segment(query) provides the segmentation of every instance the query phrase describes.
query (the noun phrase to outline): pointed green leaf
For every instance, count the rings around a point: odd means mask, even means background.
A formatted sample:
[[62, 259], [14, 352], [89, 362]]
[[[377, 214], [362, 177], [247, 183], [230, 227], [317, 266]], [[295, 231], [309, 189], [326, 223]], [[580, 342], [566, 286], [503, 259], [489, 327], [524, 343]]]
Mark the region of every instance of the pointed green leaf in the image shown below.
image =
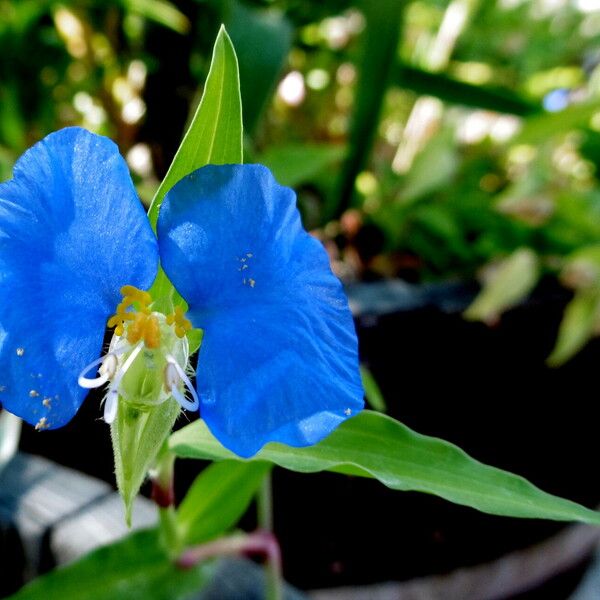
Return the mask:
[[537, 283], [540, 275], [539, 258], [530, 248], [521, 248], [514, 252], [498, 266], [496, 271], [464, 313], [465, 318], [472, 320], [479, 320], [489, 323], [495, 322], [503, 312], [517, 304], [529, 295]]
[[210, 575], [210, 565], [204, 564], [189, 569], [183, 570], [175, 566], [161, 547], [157, 529], [137, 532], [114, 544], [100, 548], [76, 562], [60, 568], [35, 580], [12, 597], [13, 600], [111, 600], [119, 599], [136, 600], [175, 600], [187, 598], [196, 593], [205, 585]]
[[[149, 210], [148, 215], [151, 225], [155, 229], [161, 204], [165, 195], [177, 182], [190, 173], [208, 164], [230, 164], [243, 162], [243, 137], [242, 112], [238, 66], [235, 50], [225, 29], [221, 27], [214, 46], [212, 60], [203, 95], [189, 127], [164, 179], [156, 193]], [[185, 305], [183, 299], [178, 295], [162, 269], [160, 269], [150, 292], [156, 302], [153, 309], [169, 312], [177, 305]], [[194, 338], [191, 342], [192, 352], [196, 350], [200, 339]]]
[[[329, 471], [375, 478], [388, 487], [398, 490], [423, 492], [437, 495], [447, 500], [496, 515], [584, 522], [600, 525], [600, 514], [570, 501], [545, 493], [521, 477], [478, 462], [456, 446], [439, 439], [421, 435], [389, 417], [376, 412], [365, 411], [345, 422], [326, 439], [313, 447], [295, 448], [273, 443], [268, 445], [251, 460], [269, 461], [288, 469], [301, 472]], [[220, 445], [202, 421], [198, 421], [171, 435], [170, 447], [180, 457], [218, 460], [223, 459], [240, 459]]]
[[254, 131], [267, 104], [271, 97], [292, 45], [294, 32], [292, 25], [283, 12], [272, 8], [264, 10], [237, 0], [220, 0], [217, 4], [221, 9], [221, 15], [237, 51], [240, 70], [240, 79], [245, 128], [250, 134]]
[[209, 466], [198, 476], [187, 493], [177, 512], [179, 528], [185, 545], [198, 544], [213, 538], [234, 526], [246, 510], [260, 487], [264, 477], [271, 468], [271, 464], [264, 462], [245, 463], [236, 461], [223, 461]]
[[364, 365], [360, 365], [360, 370], [362, 382], [366, 398], [371, 408], [379, 412], [386, 412], [387, 408], [383, 395], [377, 383], [370, 370]]
[[566, 308], [560, 325], [557, 342], [550, 356], [547, 361], [550, 366], [559, 366], [567, 361], [583, 348], [593, 335], [596, 329], [600, 308], [600, 291], [596, 288], [579, 290]]
[[154, 198], [148, 214], [151, 224], [155, 227], [160, 206], [165, 195], [174, 184], [193, 171], [208, 164], [224, 164], [239, 163], [243, 162], [242, 138], [243, 132], [239, 77], [236, 54], [228, 34], [222, 26], [214, 46], [212, 60], [203, 95], [195, 114], [171, 165]]

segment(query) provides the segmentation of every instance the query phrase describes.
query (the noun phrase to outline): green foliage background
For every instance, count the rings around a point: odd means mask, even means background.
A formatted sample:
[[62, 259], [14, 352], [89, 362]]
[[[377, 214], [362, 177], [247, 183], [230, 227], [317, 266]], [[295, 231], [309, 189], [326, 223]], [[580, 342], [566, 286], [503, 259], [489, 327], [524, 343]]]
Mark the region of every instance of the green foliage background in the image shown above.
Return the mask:
[[[0, 1], [0, 175], [6, 178], [16, 157], [33, 142], [61, 126], [79, 124], [114, 138], [129, 159], [142, 198], [149, 203], [167, 170], [186, 125], [200, 98], [198, 91], [207, 76], [213, 40], [221, 23], [226, 25], [238, 54], [244, 115], [246, 161], [265, 162], [283, 182], [296, 187], [306, 224], [326, 242], [340, 275], [347, 280], [399, 276], [413, 282], [478, 278], [489, 287], [513, 253], [529, 248], [538, 258], [511, 302], [487, 289], [486, 311], [470, 310], [467, 316], [493, 323], [504, 310], [527, 295], [540, 279], [558, 279], [576, 298], [594, 296], [599, 283], [600, 261], [595, 251], [600, 233], [600, 199], [597, 170], [600, 160], [600, 113], [598, 105], [600, 14], [580, 3], [460, 0], [381, 1], [195, 0], [25, 1]], [[551, 364], [567, 361], [599, 328], [597, 303], [591, 319], [565, 319]], [[295, 81], [300, 97], [289, 101]]]
[[[154, 220], [162, 195], [180, 176], [208, 162], [263, 161], [283, 183], [296, 187], [305, 222], [326, 244], [336, 269], [345, 280], [402, 276], [414, 282], [480, 277], [484, 286], [464, 317], [491, 323], [530, 293], [542, 278], [556, 279], [573, 293], [550, 362], [557, 365], [569, 359], [600, 327], [600, 107], [598, 100], [600, 13], [578, 9], [579, 4], [510, 1], [482, 2], [471, 0], [397, 2], [215, 1], [114, 0], [110, 2], [0, 2], [0, 173], [7, 178], [18, 154], [41, 137], [62, 126], [78, 124], [115, 138], [130, 164], [141, 196]], [[451, 444], [418, 434], [382, 414], [366, 412], [342, 425], [328, 440], [305, 450], [269, 445], [255, 461], [241, 462], [221, 448], [199, 421], [172, 435], [169, 448], [177, 456], [217, 461], [199, 476], [177, 512], [168, 512], [177, 549], [214, 539], [234, 527], [274, 464], [304, 473], [326, 470], [376, 479], [392, 489], [428, 492], [492, 514], [599, 523], [597, 512], [545, 493], [519, 477], [479, 463]], [[210, 563], [183, 571], [172, 564], [174, 548], [165, 543], [164, 529], [141, 532], [23, 588], [18, 598], [184, 597], [210, 577]], [[367, 394], [379, 410], [386, 409], [375, 383], [365, 371]], [[163, 292], [170, 286], [164, 277], [156, 282]], [[223, 31], [212, 45], [223, 22], [234, 46]]]

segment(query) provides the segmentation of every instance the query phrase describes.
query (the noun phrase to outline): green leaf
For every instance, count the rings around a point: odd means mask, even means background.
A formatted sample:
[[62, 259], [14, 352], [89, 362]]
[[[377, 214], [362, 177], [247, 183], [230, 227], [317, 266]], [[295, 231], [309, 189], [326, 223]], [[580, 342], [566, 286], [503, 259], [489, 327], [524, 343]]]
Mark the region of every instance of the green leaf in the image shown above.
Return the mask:
[[364, 365], [360, 365], [360, 371], [366, 398], [370, 406], [375, 410], [379, 412], [386, 412], [387, 409], [386, 404], [381, 391], [375, 379], [369, 369]]
[[197, 110], [169, 169], [154, 198], [148, 213], [151, 224], [155, 227], [161, 203], [166, 193], [182, 178], [199, 168], [208, 164], [224, 164], [241, 163], [243, 159], [242, 141], [243, 135], [241, 102], [238, 67], [235, 51], [227, 32], [221, 27], [214, 46], [212, 60], [203, 95]]
[[291, 24], [282, 12], [273, 9], [263, 10], [248, 6], [236, 0], [221, 1], [217, 4], [221, 5], [224, 22], [237, 51], [239, 63], [242, 104], [244, 108], [244, 126], [247, 132], [253, 132], [268, 101], [271, 97], [282, 69], [292, 45], [293, 31]]
[[511, 142], [515, 144], [536, 144], [541, 143], [556, 134], [562, 134], [574, 129], [588, 127], [591, 118], [600, 111], [600, 103], [596, 100], [588, 102], [573, 105], [561, 111], [550, 113], [546, 113], [530, 117], [525, 122], [521, 131]]
[[398, 63], [395, 75], [396, 82], [402, 88], [411, 90], [419, 94], [437, 97], [447, 103], [463, 105], [502, 113], [506, 113], [524, 116], [543, 112], [541, 106], [519, 96], [509, 89], [505, 89], [488, 85], [474, 85], [454, 78], [446, 74], [430, 72], [402, 63]]
[[198, 476], [187, 493], [177, 512], [179, 530], [186, 545], [198, 544], [213, 538], [234, 526], [244, 513], [260, 487], [265, 476], [271, 468], [271, 464], [264, 462], [245, 463], [234, 461], [223, 461], [209, 466]]
[[169, 560], [166, 553], [161, 547], [157, 529], [137, 532], [114, 544], [100, 548], [78, 561], [58, 569], [30, 583], [11, 598], [15, 600], [105, 600], [125, 599], [130, 600], [173, 600], [189, 598], [191, 594], [198, 592], [209, 579], [211, 568], [206, 563], [186, 570], [179, 569]]
[[450, 186], [459, 166], [458, 156], [454, 139], [454, 131], [446, 129], [433, 138], [419, 154], [417, 154], [410, 170], [406, 175], [404, 185], [399, 197], [402, 205], [408, 205], [442, 188]]
[[566, 362], [582, 349], [593, 335], [597, 325], [600, 308], [600, 291], [596, 287], [589, 289], [584, 289], [577, 292], [566, 308], [559, 329], [557, 342], [550, 356], [547, 361], [550, 366], [560, 366]]
[[307, 182], [311, 182], [327, 169], [331, 169], [334, 165], [342, 160], [346, 153], [346, 148], [339, 145], [313, 144], [288, 144], [270, 148], [258, 157], [258, 162], [268, 167], [273, 173], [277, 181], [283, 185], [290, 187], [296, 187]]
[[[151, 225], [155, 228], [161, 204], [165, 195], [177, 182], [190, 173], [208, 164], [231, 164], [243, 162], [243, 137], [242, 114], [238, 66], [235, 51], [227, 32], [221, 27], [214, 46], [212, 60], [203, 95], [189, 127], [164, 179], [158, 189], [150, 207], [148, 214]], [[176, 291], [161, 268], [150, 292], [155, 301], [154, 310], [171, 311], [175, 305], [185, 306], [185, 302]], [[199, 341], [196, 339], [192, 340], [192, 352], [194, 343]]]
[[[436, 438], [421, 435], [389, 417], [376, 412], [364, 411], [356, 417], [346, 421], [327, 438], [316, 445], [304, 448], [294, 448], [274, 443], [268, 445], [251, 460], [269, 461], [288, 469], [305, 473], [325, 470], [377, 479], [386, 486], [395, 490], [418, 491], [437, 495], [447, 500], [493, 514], [507, 516], [586, 522], [600, 525], [600, 514], [570, 501], [545, 493], [521, 477], [480, 463], [452, 444]], [[171, 435], [170, 447], [180, 457], [212, 460], [231, 459], [243, 460], [221, 446], [202, 421], [198, 421]]]
[[4, 81], [0, 89], [0, 137], [7, 146], [14, 150], [20, 150], [26, 147], [27, 124], [24, 116], [22, 113], [22, 104], [17, 83], [8, 81]]
[[536, 285], [540, 275], [539, 258], [530, 248], [522, 248], [517, 250], [501, 263], [472, 303], [464, 313], [465, 318], [472, 320], [479, 320], [489, 323], [495, 322], [502, 313], [527, 297]]
[[123, 4], [126, 9], [141, 16], [171, 29], [179, 33], [187, 33], [190, 27], [190, 23], [187, 17], [177, 9], [175, 5], [164, 0], [124, 0]]
[[405, 3], [397, 0], [363, 0], [356, 5], [363, 12], [366, 22], [366, 27], [362, 36], [364, 43], [359, 68], [358, 85], [349, 139], [349, 154], [339, 184], [339, 202], [334, 216], [340, 216], [351, 204], [354, 192], [355, 179], [367, 162], [371, 151], [386, 91], [390, 83], [395, 66], [400, 33], [400, 26]]

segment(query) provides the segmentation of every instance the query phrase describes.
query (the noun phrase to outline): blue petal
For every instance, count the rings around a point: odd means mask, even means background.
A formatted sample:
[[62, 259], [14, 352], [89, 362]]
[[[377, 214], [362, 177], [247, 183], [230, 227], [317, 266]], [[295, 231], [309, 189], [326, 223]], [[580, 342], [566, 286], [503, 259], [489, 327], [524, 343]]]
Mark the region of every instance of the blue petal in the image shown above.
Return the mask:
[[56, 428], [70, 421], [87, 393], [77, 385], [78, 372], [100, 354], [107, 319], [120, 299], [119, 288], [127, 283], [146, 289], [152, 282], [156, 273], [158, 257], [157, 243], [131, 181], [126, 164], [111, 141], [78, 128], [69, 128], [51, 134], [24, 154], [14, 167], [14, 178], [0, 186], [0, 401], [7, 410], [42, 428]]
[[357, 343], [353, 322], [341, 284], [331, 271], [325, 248], [302, 228], [293, 190], [279, 186], [266, 168], [259, 165], [205, 166], [178, 183], [165, 197], [159, 218], [158, 231], [161, 260], [166, 273], [189, 304], [192, 323], [205, 331], [199, 356], [197, 382], [202, 416], [215, 436], [227, 447], [243, 457], [254, 455], [266, 442], [276, 441], [295, 446], [313, 445], [331, 432], [341, 421], [363, 409], [363, 395], [358, 368]]

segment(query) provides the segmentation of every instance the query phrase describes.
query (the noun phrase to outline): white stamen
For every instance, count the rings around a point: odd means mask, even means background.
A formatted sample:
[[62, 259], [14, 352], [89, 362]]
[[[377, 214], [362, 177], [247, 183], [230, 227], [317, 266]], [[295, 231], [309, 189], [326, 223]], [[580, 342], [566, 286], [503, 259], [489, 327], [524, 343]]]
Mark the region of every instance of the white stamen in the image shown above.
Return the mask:
[[103, 417], [106, 424], [112, 424], [117, 414], [118, 404], [118, 391], [111, 389], [107, 395], [105, 402], [104, 409], [104, 413]]
[[114, 335], [110, 343], [109, 349], [109, 353], [112, 353], [118, 356], [122, 354], [131, 346], [129, 342], [123, 337]]
[[104, 420], [107, 424], [111, 424], [114, 420], [116, 416], [118, 408], [118, 403], [119, 387], [122, 379], [127, 371], [131, 366], [143, 347], [143, 342], [140, 342], [134, 349], [118, 372], [116, 377], [111, 384], [105, 400], [104, 411]]
[[[116, 371], [117, 363], [117, 355], [110, 353], [105, 356], [95, 360], [86, 366], [81, 372], [78, 378], [78, 384], [83, 388], [88, 389], [92, 389], [100, 387], [106, 383], [109, 379], [113, 377]], [[100, 376], [93, 379], [91, 379], [84, 376], [94, 367], [99, 364], [102, 366], [98, 369]]]
[[[168, 363], [165, 370], [165, 380], [166, 384], [173, 396], [182, 407], [184, 409], [190, 411], [197, 411], [199, 407], [199, 400], [195, 390], [191, 382], [181, 367], [171, 354], [166, 354], [165, 357]], [[188, 400], [180, 391], [178, 386], [181, 380], [192, 395], [193, 401]]]

